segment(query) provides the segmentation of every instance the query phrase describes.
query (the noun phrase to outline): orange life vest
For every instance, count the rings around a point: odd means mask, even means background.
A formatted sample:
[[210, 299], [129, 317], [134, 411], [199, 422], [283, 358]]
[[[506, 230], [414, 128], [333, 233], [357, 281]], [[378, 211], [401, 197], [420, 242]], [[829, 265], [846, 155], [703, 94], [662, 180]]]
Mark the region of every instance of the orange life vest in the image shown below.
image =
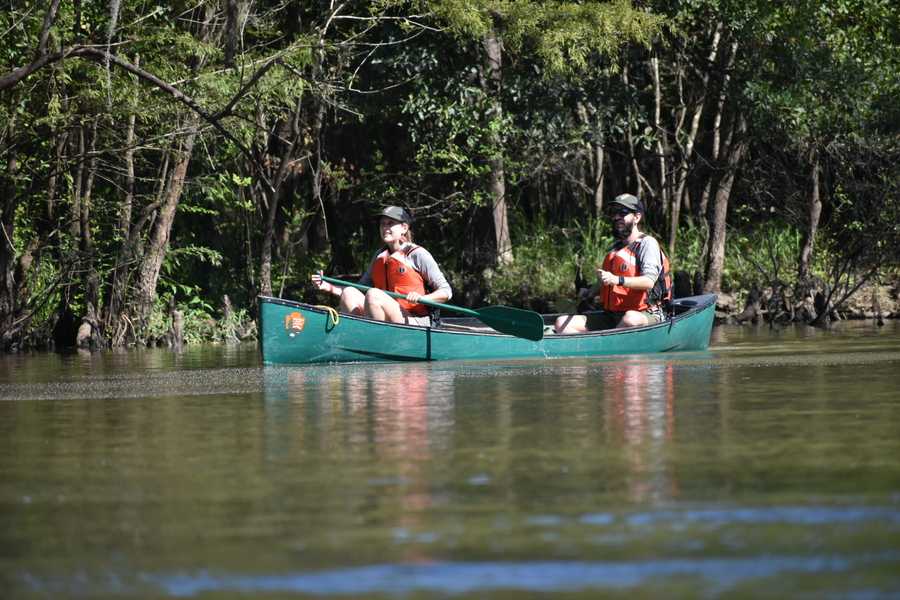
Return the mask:
[[[426, 294], [424, 277], [413, 267], [409, 255], [421, 247], [413, 244], [408, 244], [396, 254], [400, 256], [392, 255], [389, 249], [382, 251], [375, 259], [371, 268], [371, 275], [375, 287], [404, 295], [410, 292], [416, 292], [422, 295]], [[413, 315], [420, 316], [426, 316], [429, 312], [428, 306], [411, 303], [404, 299], [397, 299], [397, 301], [404, 310]]]
[[[654, 287], [649, 290], [639, 290], [617, 285], [602, 285], [599, 296], [601, 304], [605, 310], [615, 312], [624, 312], [629, 310], [644, 311], [656, 306], [667, 303], [672, 297], [672, 289], [670, 264], [665, 254], [660, 248], [661, 260], [661, 270]], [[640, 276], [641, 272], [638, 252], [643, 237], [631, 244], [624, 246], [615, 246], [605, 257], [602, 268], [617, 276], [630, 277]]]

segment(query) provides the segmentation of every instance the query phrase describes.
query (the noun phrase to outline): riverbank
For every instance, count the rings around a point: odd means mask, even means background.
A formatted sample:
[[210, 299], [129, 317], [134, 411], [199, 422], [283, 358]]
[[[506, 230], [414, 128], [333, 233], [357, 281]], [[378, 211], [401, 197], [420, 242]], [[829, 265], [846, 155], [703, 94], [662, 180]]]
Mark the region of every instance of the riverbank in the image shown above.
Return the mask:
[[[218, 319], [205, 312], [197, 316], [194, 311], [173, 310], [167, 314], [159, 315], [154, 334], [143, 344], [132, 343], [127, 345], [178, 349], [184, 346], [205, 343], [231, 344], [256, 340], [258, 335], [256, 322], [249, 308], [234, 310], [226, 297], [222, 310], [224, 315]], [[716, 325], [751, 325], [769, 322], [813, 322], [812, 316], [801, 311], [813, 310], [814, 298], [803, 302], [798, 302], [783, 290], [767, 288], [760, 291], [722, 292], [718, 295], [715, 317]], [[532, 288], [524, 283], [515, 294], [490, 292], [481, 287], [472, 286], [456, 290], [453, 302], [458, 305], [475, 307], [497, 304], [521, 307], [545, 314], [578, 312], [578, 307], [573, 294], [553, 297], [528, 293]], [[870, 319], [880, 321], [900, 318], [900, 279], [887, 284], [871, 284], [862, 286], [839, 308], [830, 312], [829, 322]], [[103, 349], [89, 344], [90, 337], [81, 332], [87, 325], [82, 323], [72, 345], [49, 339], [43, 344], [30, 344], [27, 349], [55, 350], [73, 346], [89, 349]], [[317, 299], [297, 289], [296, 299], [316, 304]], [[691, 295], [689, 291], [682, 290], [679, 296]]]
[[[719, 294], [715, 317], [716, 324], [749, 325], [765, 322], [810, 322], [809, 314], [799, 319], [801, 311], [815, 302], [800, 303], [791, 298], [782, 289], [781, 294], [771, 288], [767, 288], [754, 297], [754, 291], [736, 293], [724, 292]], [[230, 343], [257, 340], [258, 328], [248, 309], [235, 312], [226, 310], [226, 315], [221, 319], [186, 320], [202, 327], [187, 335], [184, 331], [176, 332], [175, 327], [178, 321], [172, 318], [172, 327], [154, 338], [147, 346], [178, 348], [182, 342], [186, 344], [199, 342]], [[829, 321], [873, 319], [878, 320], [900, 318], [900, 280], [889, 284], [865, 285], [855, 292], [840, 309], [832, 311]], [[529, 287], [523, 285], [516, 297], [492, 298], [492, 294], [481, 289], [457, 290], [455, 304], [474, 307], [497, 304], [522, 307], [542, 313], [564, 313], [577, 312], [577, 305], [573, 297], [566, 296], [551, 298], [528, 294]], [[313, 296], [299, 299], [315, 304], [318, 300]], [[691, 295], [689, 291], [682, 291], [679, 296]]]
[[[762, 290], [753, 290], [739, 294], [727, 293], [720, 293], [717, 304], [716, 323], [741, 324], [757, 323], [761, 321], [772, 322], [815, 322], [817, 303], [824, 303], [825, 299], [821, 292], [809, 294], [807, 298], [799, 299], [792, 297], [790, 290], [769, 287]], [[888, 284], [865, 284], [857, 290], [838, 307], [828, 312], [829, 321], [873, 319], [878, 321], [900, 318], [900, 281], [894, 281]]]

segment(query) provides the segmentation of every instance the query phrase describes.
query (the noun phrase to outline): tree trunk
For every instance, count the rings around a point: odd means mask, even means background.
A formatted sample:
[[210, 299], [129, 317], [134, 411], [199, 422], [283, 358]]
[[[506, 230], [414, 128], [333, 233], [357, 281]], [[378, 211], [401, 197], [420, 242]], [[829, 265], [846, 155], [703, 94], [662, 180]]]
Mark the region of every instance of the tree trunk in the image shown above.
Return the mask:
[[80, 245], [82, 254], [83, 282], [83, 289], [85, 300], [94, 312], [99, 306], [99, 276], [95, 268], [93, 234], [90, 221], [93, 186], [97, 170], [96, 143], [98, 133], [99, 117], [95, 117], [92, 123], [87, 174], [84, 184], [84, 190], [82, 196], [80, 219], [81, 240]]
[[[124, 183], [125, 195], [119, 207], [118, 231], [121, 242], [114, 267], [109, 280], [109, 291], [106, 304], [103, 308], [100, 319], [103, 324], [103, 331], [112, 346], [119, 346], [123, 344], [127, 326], [122, 321], [121, 310], [124, 302], [125, 290], [128, 281], [129, 265], [135, 254], [134, 236], [137, 232], [132, 232], [131, 226], [136, 187], [134, 157], [136, 114], [130, 113], [128, 119], [125, 141], [126, 145], [124, 153], [125, 178]], [[135, 65], [140, 65], [140, 55], [135, 57]]]
[[743, 135], [746, 129], [745, 117], [741, 114], [736, 117], [738, 124], [733, 127], [725, 171], [717, 186], [715, 195], [708, 256], [708, 264], [703, 289], [707, 293], [719, 293], [721, 289], [721, 283], [725, 254], [727, 209], [734, 180], [738, 168], [740, 164], [746, 143]]
[[[303, 111], [302, 95], [295, 100], [295, 107], [290, 116], [290, 138], [286, 141], [282, 141], [280, 155], [272, 161], [277, 167], [269, 177], [272, 187], [262, 185], [263, 190], [258, 192], [260, 199], [265, 201], [264, 211], [265, 219], [260, 254], [259, 286], [261, 294], [272, 296], [272, 258], [274, 241], [276, 237], [276, 219], [284, 184], [290, 171], [290, 166], [302, 135], [301, 118]], [[324, 121], [325, 103], [320, 100], [316, 106], [313, 127], [313, 142], [316, 146], [316, 165], [312, 174], [312, 194], [322, 208], [323, 219], [325, 214], [321, 196], [321, 187], [323, 163], [321, 159], [321, 129]], [[313, 80], [321, 70], [321, 62], [313, 70]], [[265, 123], [265, 118], [258, 114], [258, 123]], [[319, 52], [319, 61], [324, 60]]]
[[[492, 213], [495, 237], [496, 263], [500, 265], [510, 264], [513, 260], [512, 247], [509, 230], [507, 201], [505, 190], [504, 151], [501, 135], [491, 127], [490, 142], [494, 155], [489, 159], [490, 171], [488, 185], [489, 192], [492, 199]], [[501, 121], [503, 114], [501, 100], [499, 94], [502, 82], [502, 44], [493, 30], [484, 37], [483, 44], [486, 54], [485, 64], [487, 75], [486, 82], [488, 94], [491, 99], [491, 107], [487, 116], [489, 121]]]
[[[713, 125], [713, 138], [711, 152], [711, 163], [715, 165], [718, 161], [721, 149], [721, 127], [730, 79], [730, 75], [737, 52], [739, 42], [735, 41], [731, 45], [727, 65], [720, 90]], [[702, 193], [700, 201], [696, 207], [695, 214], [701, 222], [705, 221], [713, 178], [712, 174], [708, 179]]]
[[[120, 232], [123, 240], [116, 256], [116, 265], [110, 277], [108, 299], [103, 311], [102, 320], [106, 337], [110, 340], [110, 346], [117, 347], [126, 343], [126, 336], [129, 330], [135, 335], [133, 324], [129, 320], [125, 310], [127, 290], [134, 273], [133, 265], [143, 254], [144, 229], [154, 213], [163, 203], [163, 194], [165, 190], [165, 183], [168, 179], [170, 152], [166, 151], [163, 155], [158, 178], [160, 183], [155, 195], [156, 200], [147, 206], [132, 220], [133, 207], [120, 207]], [[132, 181], [130, 191], [126, 196], [125, 203], [134, 199], [134, 181]], [[131, 169], [133, 172], [133, 154], [126, 158], [131, 161]]]
[[664, 207], [669, 205], [670, 201], [669, 184], [667, 178], [668, 141], [666, 131], [662, 124], [662, 94], [659, 70], [659, 58], [655, 54], [651, 59], [651, 69], [654, 91], [654, 127], [656, 131], [656, 150], [657, 154], [659, 199], [660, 205]]
[[[68, 140], [68, 132], [64, 129], [56, 133], [56, 140], [54, 158], [54, 162], [50, 169], [50, 174], [48, 178], [46, 205], [45, 212], [48, 223], [53, 221], [55, 213], [59, 176], [62, 172], [63, 158]], [[65, 111], [65, 102], [62, 107]]]
[[[643, 178], [640, 170], [640, 166], [637, 160], [635, 149], [635, 145], [632, 128], [632, 120], [631, 109], [629, 108], [628, 122], [626, 129], [626, 142], [628, 149], [628, 156], [629, 164], [634, 176], [634, 189], [638, 199], [643, 196]], [[622, 76], [623, 83], [627, 89], [630, 85], [628, 64], [623, 65]], [[625, 188], [632, 189], [630, 186], [626, 185]], [[624, 190], [619, 190], [615, 193], [620, 193]]]
[[[125, 168], [126, 172], [125, 177], [125, 196], [120, 206], [119, 215], [119, 231], [123, 238], [127, 237], [130, 228], [135, 191], [134, 147], [136, 119], [136, 114], [132, 112], [128, 118], [128, 123], [126, 131], [126, 145], [124, 155]], [[134, 62], [135, 66], [140, 66], [140, 55], [136, 55]]]
[[[595, 217], [602, 214], [604, 197], [603, 192], [605, 165], [605, 152], [601, 142], [591, 135], [591, 140], [588, 146], [588, 161], [590, 169], [589, 176], [589, 186], [592, 191], [592, 210]], [[576, 114], [582, 125], [587, 129], [592, 125], [587, 106], [583, 102], [578, 102], [576, 108]], [[593, 106], [591, 112], [597, 113]]]
[[30, 275], [38, 270], [48, 236], [58, 233], [52, 218], [56, 194], [57, 180], [56, 174], [60, 172], [67, 136], [63, 131], [57, 132], [55, 145], [56, 161], [49, 161], [51, 175], [47, 181], [47, 197], [44, 205], [45, 215], [36, 217], [32, 230], [26, 227], [23, 231], [31, 233], [31, 237], [22, 246], [18, 257], [13, 242], [17, 234], [15, 226], [15, 216], [23, 198], [17, 185], [19, 167], [15, 150], [18, 141], [16, 112], [11, 110], [11, 117], [7, 122], [2, 136], [7, 142], [6, 171], [0, 177], [0, 279], [0, 350], [20, 348], [34, 312], [51, 297], [59, 281], [39, 282], [44, 289], [35, 294], [29, 285], [35, 283]]
[[604, 182], [604, 176], [605, 152], [603, 146], [594, 140], [591, 145], [593, 158], [592, 163], [592, 177], [593, 199], [594, 214], [598, 217], [603, 214], [604, 196], [603, 192]]
[[690, 128], [681, 154], [681, 158], [678, 170], [675, 190], [671, 199], [668, 248], [670, 256], [674, 254], [680, 218], [682, 204], [686, 202], [687, 181], [693, 158], [693, 152], [708, 91], [710, 72], [716, 62], [723, 26], [722, 22], [717, 22], [708, 57], [708, 63], [704, 66], [699, 96], [696, 100]]
[[74, 154], [78, 157], [73, 177], [72, 190], [72, 200], [71, 211], [69, 221], [69, 229], [71, 237], [76, 241], [81, 239], [81, 196], [83, 188], [82, 182], [84, 174], [85, 152], [84, 127], [80, 122], [75, 128], [75, 138], [72, 143], [77, 145]]
[[[735, 40], [731, 46], [726, 71], [719, 93], [713, 124], [713, 137], [711, 149], [711, 165], [717, 165], [722, 151], [722, 137], [721, 132], [730, 78], [730, 72], [737, 52], [738, 44]], [[718, 174], [714, 168], [707, 176], [706, 182], [701, 193], [701, 197], [695, 208], [695, 215], [700, 225], [702, 237], [702, 248], [698, 263], [704, 266], [708, 264], [708, 254], [710, 247], [710, 228], [709, 201], [712, 191], [713, 184], [718, 178]]]
[[225, 37], [224, 60], [224, 64], [229, 67], [234, 67], [234, 61], [235, 55], [238, 50], [240, 39], [240, 34], [239, 9], [238, 0], [226, 0], [225, 6], [226, 18]]
[[168, 248], [169, 237], [185, 181], [194, 143], [198, 134], [199, 120], [195, 113], [191, 113], [186, 135], [176, 156], [175, 163], [165, 191], [165, 196], [154, 224], [146, 250], [141, 260], [135, 285], [134, 313], [142, 330], [145, 327], [156, 300], [156, 288], [162, 264]]
[[260, 293], [267, 296], [272, 296], [272, 250], [275, 233], [275, 223], [278, 207], [279, 195], [277, 190], [272, 190], [268, 193], [262, 192], [259, 193], [265, 197], [266, 207], [263, 235], [260, 252], [260, 266], [259, 277]]
[[15, 323], [18, 319], [18, 293], [15, 278], [15, 265], [16, 255], [13, 243], [15, 236], [15, 216], [19, 201], [15, 183], [18, 167], [15, 151], [16, 125], [16, 111], [10, 111], [10, 118], [6, 125], [5, 137], [11, 142], [7, 145], [6, 170], [0, 182], [0, 232], [3, 236], [0, 240], [0, 274], [3, 278], [0, 290], [0, 350], [6, 350], [13, 342], [17, 329]]
[[810, 272], [810, 266], [814, 250], [815, 240], [822, 210], [822, 204], [820, 194], [820, 165], [817, 151], [813, 150], [811, 158], [811, 167], [810, 171], [811, 187], [809, 200], [807, 226], [804, 237], [799, 259], [798, 272], [798, 281], [803, 282], [808, 280]]

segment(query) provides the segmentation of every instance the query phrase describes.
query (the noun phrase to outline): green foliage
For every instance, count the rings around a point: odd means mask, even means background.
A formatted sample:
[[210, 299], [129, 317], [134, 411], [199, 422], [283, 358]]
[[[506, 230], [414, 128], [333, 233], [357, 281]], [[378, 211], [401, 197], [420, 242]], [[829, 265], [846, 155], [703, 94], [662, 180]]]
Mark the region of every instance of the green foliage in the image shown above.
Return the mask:
[[[560, 228], [543, 223], [536, 227], [531, 223], [527, 232], [523, 229], [517, 230], [514, 237], [516, 252], [514, 263], [489, 274], [489, 294], [486, 301], [490, 303], [524, 305], [542, 301], [552, 310], [563, 312], [574, 310], [576, 292], [574, 285], [579, 264], [585, 282], [592, 283], [595, 278], [594, 271], [603, 261], [613, 241], [609, 223], [604, 219], [591, 219], [583, 223], [576, 222], [574, 228]], [[722, 290], [740, 296], [753, 287], [762, 288], [777, 283], [790, 286], [796, 283], [798, 249], [802, 238], [801, 233], [791, 226], [777, 222], [768, 227], [748, 229], [733, 235], [726, 252]], [[683, 233], [675, 256], [670, 257], [673, 270], [683, 270], [690, 276], [698, 269], [703, 245], [703, 234], [698, 228], [688, 228]], [[829, 252], [823, 251], [813, 265], [813, 273], [821, 277], [826, 276]]]
[[57, 285], [61, 275], [57, 264], [50, 261], [41, 261], [38, 267], [27, 274], [29, 282], [29, 296], [27, 300], [28, 305], [34, 308], [30, 326], [36, 346], [40, 346], [52, 335], [52, 331], [57, 322], [61, 293]]
[[761, 113], [759, 124], [785, 128], [786, 136], [801, 147], [815, 141], [828, 141], [852, 131], [869, 128], [882, 119], [887, 97], [896, 98], [900, 85], [897, 68], [900, 63], [900, 42], [896, 38], [898, 18], [896, 9], [890, 9], [884, 0], [846, 0], [827, 4], [809, 1], [781, 4], [759, 14], [762, 34], [778, 41], [757, 56], [753, 67], [764, 66], [747, 84], [747, 92]]
[[591, 56], [597, 55], [609, 58], [615, 71], [619, 65], [618, 49], [630, 42], [647, 46], [659, 30], [662, 21], [660, 17], [634, 8], [629, 0], [618, 0], [611, 2], [594, 2], [578, 3], [566, 2], [540, 3], [537, 8], [533, 2], [517, 2], [512, 12], [511, 25], [508, 37], [514, 47], [529, 46], [527, 39], [532, 38], [535, 53], [546, 66], [548, 74], [572, 75], [587, 71], [592, 67]]
[[[740, 200], [730, 210], [723, 287], [731, 292], [776, 279], [791, 283], [806, 222], [811, 161], [821, 166], [823, 210], [812, 269], [822, 277], [844, 264], [859, 272], [900, 263], [897, 138], [900, 115], [899, 13], [888, 0], [774, 3], [725, 0], [574, 2], [526, 0], [384, 0], [343, 3], [253, 3], [242, 5], [248, 12], [232, 62], [227, 65], [223, 3], [123, 2], [111, 45], [119, 58], [139, 65], [199, 103], [230, 135], [202, 122], [163, 266], [151, 332], [165, 334], [170, 299], [184, 312], [190, 340], [227, 338], [252, 309], [269, 201], [261, 174], [277, 174], [285, 145], [298, 132], [275, 214], [272, 284], [299, 293], [312, 271], [350, 262], [362, 269], [378, 241], [363, 214], [381, 203], [405, 204], [417, 212], [416, 235], [442, 263], [461, 270], [474, 263], [462, 257], [490, 237], [488, 180], [493, 160], [502, 157], [516, 263], [490, 274], [490, 300], [523, 304], [572, 298], [577, 265], [588, 279], [611, 241], [607, 222], [583, 218], [593, 211], [593, 149], [604, 149], [605, 197], [636, 186], [634, 168], [659, 199], [657, 142], [667, 135], [666, 157], [681, 153], [693, 103], [706, 103], [696, 145], [685, 161], [692, 202], [721, 171], [711, 156], [714, 101], [723, 93], [724, 130], [739, 112], [749, 117], [748, 151], [733, 193]], [[42, 68], [0, 96], [0, 149], [15, 171], [2, 173], [2, 218], [14, 217], [13, 256], [4, 266], [13, 278], [17, 258], [32, 250], [39, 259], [25, 275], [23, 303], [46, 296], [34, 318], [33, 328], [50, 327], [62, 297], [75, 312], [84, 310], [89, 269], [98, 272], [102, 304], [108, 301], [111, 272], [125, 259], [132, 293], [138, 263], [153, 229], [190, 110], [177, 99], [120, 68], [84, 58], [68, 58]], [[7, 73], [33, 60], [45, 9], [13, 2], [0, 13], [0, 72]], [[110, 13], [105, 3], [62, 3], [50, 37], [51, 49], [81, 44], [105, 49]], [[703, 216], [685, 212], [673, 263], [676, 269], [696, 270], [704, 251]], [[120, 219], [125, 209], [125, 125], [135, 116], [134, 179], [130, 226], [140, 225], [133, 256], [126, 253]], [[489, 33], [503, 42], [502, 86], [487, 85], [483, 43]], [[660, 109], [672, 119], [657, 129], [650, 58], [658, 59], [662, 77]], [[238, 304], [229, 325], [209, 325], [224, 293]], [[96, 167], [88, 214], [74, 211], [92, 164]], [[723, 36], [718, 60], [709, 62], [710, 38], [718, 28]], [[75, 232], [85, 214], [91, 238]], [[707, 97], [700, 96], [704, 76], [710, 83]], [[730, 47], [736, 48], [733, 65], [725, 64]], [[650, 206], [655, 216], [666, 216], [661, 206]]]
[[[196, 280], [195, 269], [197, 263], [204, 264], [214, 267], [220, 266], [223, 258], [219, 252], [203, 246], [186, 246], [172, 249], [166, 254], [157, 287], [160, 298], [165, 298], [167, 302], [166, 309], [169, 302], [175, 302], [184, 309], [187, 329], [188, 314], [199, 313], [202, 317], [194, 320], [198, 323], [204, 318], [208, 318], [214, 311], [202, 286], [191, 281]], [[152, 325], [149, 330], [154, 331]]]
[[512, 53], [534, 53], [549, 75], [571, 75], [590, 69], [590, 56], [598, 55], [617, 60], [617, 52], [625, 43], [632, 42], [647, 45], [659, 29], [662, 19], [643, 10], [635, 9], [629, 0], [616, 0], [612, 2], [548, 2], [529, 0], [430, 0], [426, 5], [460, 37], [481, 39], [494, 30], [503, 39], [505, 48]]
[[[180, 266], [182, 262], [185, 258], [195, 259], [202, 263], [207, 263], [213, 266], [220, 266], [222, 262], [222, 257], [221, 253], [208, 247], [190, 245], [171, 249], [166, 255], [166, 260], [164, 272], [172, 270]], [[210, 211], [201, 211], [204, 212], [212, 212]]]
[[[697, 226], [692, 223], [680, 230], [679, 234], [678, 243], [675, 249], [675, 254], [669, 257], [670, 263], [673, 270], [681, 270], [689, 273], [692, 277], [695, 272], [702, 271], [702, 267], [701, 260], [703, 256], [705, 238], [702, 230]], [[726, 252], [726, 268], [727, 270], [728, 257]]]
[[[221, 339], [222, 334], [220, 325], [213, 317], [211, 307], [199, 302], [194, 304], [180, 305], [175, 306], [183, 314], [183, 339], [185, 344], [192, 344]], [[169, 337], [172, 326], [172, 317], [170, 309], [171, 297], [168, 293], [162, 293], [155, 303], [144, 334], [150, 343], [160, 343]]]
[[[251, 320], [249, 313], [246, 308], [241, 308], [219, 318], [215, 317], [218, 312], [198, 295], [191, 295], [196, 289], [185, 289], [186, 286], [178, 286], [178, 289], [173, 288], [169, 291], [163, 291], [157, 299], [152, 310], [144, 335], [148, 343], [162, 343], [170, 338], [172, 327], [172, 306], [182, 314], [183, 338], [185, 344], [195, 344], [207, 342], [232, 342], [241, 339]], [[172, 301], [176, 293], [187, 299], [179, 302]]]
[[583, 278], [590, 283], [595, 279], [595, 268], [601, 265], [613, 240], [609, 223], [600, 219], [590, 219], [583, 223], [576, 221], [573, 228], [562, 228], [541, 222], [518, 227], [514, 233], [515, 261], [511, 264], [497, 269], [489, 278], [489, 293], [486, 299], [488, 303], [521, 305], [526, 306], [542, 299], [551, 310], [562, 312], [573, 309], [577, 291], [574, 287], [577, 271], [580, 265]]
[[840, 150], [840, 154], [845, 160], [835, 167], [835, 185], [832, 211], [824, 225], [828, 235], [824, 243], [834, 264], [851, 263], [855, 271], [862, 272], [872, 269], [888, 270], [900, 264], [900, 138], [870, 138], [864, 143], [849, 144]]
[[161, 294], [156, 300], [147, 322], [144, 333], [147, 338], [152, 340], [161, 339], [168, 333], [172, 326], [169, 306], [170, 296]]
[[194, 344], [211, 341], [218, 341], [222, 337], [221, 329], [221, 325], [211, 316], [210, 312], [203, 307], [195, 306], [187, 306], [183, 307], [184, 341], [187, 344]]
[[[412, 141], [417, 144], [416, 162], [423, 171], [428, 173], [453, 176], [453, 186], [468, 181], [478, 181], [490, 171], [486, 161], [498, 151], [490, 138], [491, 132], [504, 127], [494, 119], [484, 123], [484, 116], [488, 111], [488, 101], [482, 89], [462, 83], [456, 90], [450, 89], [448, 95], [436, 95], [425, 85], [406, 98], [402, 111], [407, 117]], [[483, 194], [471, 193], [466, 196], [477, 206], [483, 204]]]
[[761, 287], [777, 282], [791, 285], [796, 281], [798, 253], [802, 239], [801, 233], [792, 227], [776, 222], [765, 228], [746, 231], [732, 237], [728, 247], [723, 274], [723, 289], [730, 291], [746, 290], [754, 286]]

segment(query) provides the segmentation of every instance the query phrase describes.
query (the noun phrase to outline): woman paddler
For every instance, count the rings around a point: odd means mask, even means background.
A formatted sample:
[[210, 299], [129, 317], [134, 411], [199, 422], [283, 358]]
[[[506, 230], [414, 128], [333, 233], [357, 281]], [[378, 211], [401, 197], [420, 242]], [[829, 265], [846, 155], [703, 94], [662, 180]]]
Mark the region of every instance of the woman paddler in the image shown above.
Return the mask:
[[[412, 217], [404, 208], [389, 205], [379, 213], [379, 226], [384, 246], [376, 255], [359, 283], [373, 288], [364, 293], [353, 287], [336, 285], [322, 280], [322, 273], [314, 273], [311, 278], [318, 289], [340, 297], [340, 312], [364, 316], [383, 321], [417, 325], [431, 325], [430, 308], [416, 302], [421, 299], [441, 303], [450, 299], [452, 294], [450, 286], [432, 255], [424, 248], [413, 243], [411, 229]], [[382, 290], [404, 294], [406, 299], [394, 299]]]

